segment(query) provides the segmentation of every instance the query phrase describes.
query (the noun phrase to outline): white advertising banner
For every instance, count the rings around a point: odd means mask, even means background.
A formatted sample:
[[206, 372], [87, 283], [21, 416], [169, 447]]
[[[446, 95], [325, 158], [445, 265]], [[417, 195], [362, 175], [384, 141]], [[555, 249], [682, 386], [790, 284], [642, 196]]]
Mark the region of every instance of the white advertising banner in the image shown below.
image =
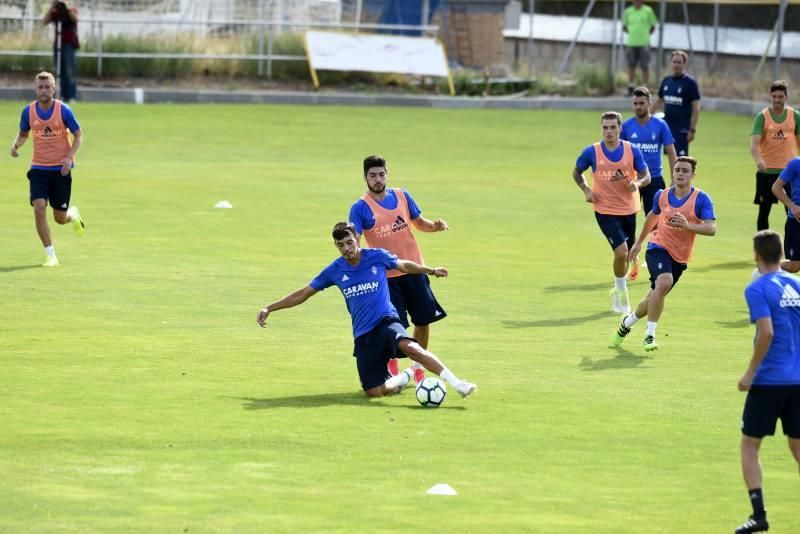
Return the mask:
[[307, 53], [311, 68], [316, 70], [359, 71], [386, 73], [399, 73], [426, 76], [436, 76], [449, 77], [446, 55], [440, 43], [433, 38], [366, 34], [351, 34], [315, 31], [307, 31], [306, 36]]

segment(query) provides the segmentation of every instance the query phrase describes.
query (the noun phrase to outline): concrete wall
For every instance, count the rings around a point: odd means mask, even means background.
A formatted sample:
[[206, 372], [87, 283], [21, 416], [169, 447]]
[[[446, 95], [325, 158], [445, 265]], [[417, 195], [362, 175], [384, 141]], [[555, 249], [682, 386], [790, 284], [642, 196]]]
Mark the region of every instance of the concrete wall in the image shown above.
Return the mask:
[[[569, 44], [568, 42], [542, 41], [535, 40], [533, 44], [534, 72], [556, 73]], [[744, 82], [751, 80], [761, 57], [729, 55], [718, 55], [719, 66], [716, 71], [718, 76]], [[577, 44], [565, 71], [569, 73], [574, 65], [581, 63], [592, 63], [611, 68], [611, 45]], [[505, 62], [523, 73], [527, 65], [527, 40], [508, 38], [505, 42]], [[705, 53], [694, 53], [689, 69], [694, 76], [712, 75], [712, 55]], [[781, 63], [782, 67], [782, 77], [800, 82], [800, 60], [790, 59], [783, 59]], [[761, 70], [761, 79], [772, 79], [774, 72], [774, 60], [769, 58]], [[662, 63], [662, 77], [670, 74], [669, 63], [671, 50], [665, 50]], [[618, 60], [618, 72], [625, 72], [624, 58], [621, 54]], [[656, 71], [656, 52], [654, 48], [651, 63], [651, 71], [654, 75]]]

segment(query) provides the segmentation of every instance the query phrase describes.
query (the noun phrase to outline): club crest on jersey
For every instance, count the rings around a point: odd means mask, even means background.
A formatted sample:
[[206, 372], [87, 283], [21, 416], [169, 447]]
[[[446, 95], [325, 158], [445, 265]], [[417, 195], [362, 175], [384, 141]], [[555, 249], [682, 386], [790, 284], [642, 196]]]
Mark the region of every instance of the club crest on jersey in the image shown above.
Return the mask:
[[371, 271], [373, 275], [377, 275], [378, 270], [377, 269], [375, 266], [372, 266], [371, 269]]

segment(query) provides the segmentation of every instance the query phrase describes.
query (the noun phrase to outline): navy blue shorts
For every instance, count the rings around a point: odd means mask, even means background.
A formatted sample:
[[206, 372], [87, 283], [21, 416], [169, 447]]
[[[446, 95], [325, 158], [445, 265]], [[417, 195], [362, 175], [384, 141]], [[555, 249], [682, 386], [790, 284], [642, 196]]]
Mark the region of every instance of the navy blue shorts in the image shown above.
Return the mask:
[[651, 183], [645, 187], [640, 189], [640, 195], [645, 216], [652, 211], [654, 197], [657, 191], [665, 189], [665, 183], [663, 177], [651, 177]]
[[672, 288], [676, 285], [682, 274], [687, 268], [687, 264], [676, 262], [665, 249], [660, 248], [647, 249], [645, 256], [646, 262], [650, 273], [651, 289], [655, 289], [655, 282], [659, 275], [667, 273], [672, 274], [673, 279]]
[[29, 180], [30, 190], [30, 203], [37, 199], [45, 199], [54, 210], [60, 210], [67, 211], [71, 195], [71, 186], [72, 180], [70, 172], [66, 176], [62, 176], [60, 170], [48, 170], [30, 169], [27, 174]]
[[405, 357], [399, 350], [398, 345], [401, 340], [406, 339], [415, 340], [407, 332], [397, 317], [385, 317], [370, 331], [354, 339], [354, 350], [360, 382], [364, 391], [381, 385], [390, 377], [387, 367], [389, 359], [395, 357]]
[[615, 249], [623, 243], [627, 243], [628, 248], [631, 248], [635, 240], [636, 222], [636, 213], [622, 216], [618, 215], [608, 215], [595, 212], [597, 223], [610, 244], [612, 249]]
[[784, 247], [784, 254], [786, 259], [792, 261], [800, 261], [800, 223], [792, 216], [788, 216], [785, 224]]
[[410, 315], [412, 324], [419, 326], [425, 326], [442, 319], [447, 315], [436, 299], [430, 287], [430, 282], [427, 274], [407, 274], [402, 276], [389, 278], [389, 284], [390, 298], [398, 313], [402, 324], [406, 329], [409, 325], [408, 315]]
[[689, 156], [689, 143], [687, 139], [687, 134], [688, 130], [677, 134], [673, 132], [674, 144], [675, 151], [677, 156]]
[[776, 386], [753, 385], [747, 395], [742, 418], [742, 433], [750, 437], [761, 438], [775, 433], [777, 420], [781, 420], [784, 434], [793, 439], [800, 439], [800, 385]]

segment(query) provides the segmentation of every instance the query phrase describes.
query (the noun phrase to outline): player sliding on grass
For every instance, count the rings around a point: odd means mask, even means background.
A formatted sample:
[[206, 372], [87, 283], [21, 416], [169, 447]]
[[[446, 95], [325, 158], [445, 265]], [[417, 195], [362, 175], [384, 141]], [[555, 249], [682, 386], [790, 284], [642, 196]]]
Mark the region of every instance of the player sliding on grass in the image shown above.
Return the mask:
[[653, 232], [647, 247], [645, 258], [650, 273], [651, 289], [633, 312], [623, 317], [617, 330], [612, 339], [612, 345], [621, 345], [635, 323], [646, 315], [648, 319], [643, 346], [645, 351], [652, 351], [658, 348], [655, 337], [657, 323], [663, 310], [665, 297], [675, 285], [689, 262], [697, 234], [712, 236], [716, 233], [716, 219], [711, 198], [704, 192], [691, 185], [696, 173], [697, 160], [685, 156], [677, 158], [673, 174], [674, 185], [666, 190], [658, 191], [654, 197], [652, 210], [648, 215], [639, 238], [630, 250], [630, 261], [638, 261], [638, 254], [646, 237]]
[[368, 397], [378, 397], [400, 392], [413, 378], [413, 369], [409, 367], [396, 376], [390, 376], [387, 367], [389, 358], [405, 355], [446, 380], [465, 398], [476, 391], [477, 385], [459, 379], [432, 353], [423, 348], [419, 343], [407, 334], [390, 299], [386, 271], [392, 269], [409, 274], [428, 274], [444, 278], [449, 272], [443, 267], [432, 268], [399, 258], [383, 249], [360, 248], [356, 230], [352, 224], [341, 222], [334, 226], [332, 234], [334, 242], [341, 255], [306, 286], [261, 309], [257, 316], [257, 323], [264, 328], [269, 314], [275, 311], [300, 305], [316, 293], [336, 284], [341, 291], [352, 319], [355, 357], [362, 388]]

